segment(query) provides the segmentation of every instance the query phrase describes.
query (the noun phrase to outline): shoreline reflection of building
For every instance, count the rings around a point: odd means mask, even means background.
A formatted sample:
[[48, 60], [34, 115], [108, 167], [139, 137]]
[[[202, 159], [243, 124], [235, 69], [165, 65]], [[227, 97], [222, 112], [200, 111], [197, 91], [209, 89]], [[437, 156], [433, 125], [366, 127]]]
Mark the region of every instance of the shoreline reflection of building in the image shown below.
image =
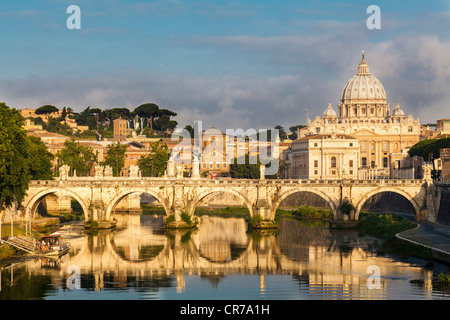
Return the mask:
[[[182, 292], [190, 282], [186, 281], [187, 277], [196, 276], [209, 281], [213, 285], [225, 281], [228, 276], [259, 275], [260, 287], [254, 290], [263, 290], [266, 295], [270, 293], [273, 276], [281, 276], [290, 275], [307, 283], [307, 287], [298, 290], [310, 290], [310, 295], [318, 297], [338, 292], [335, 297], [369, 299], [386, 299], [389, 292], [388, 287], [391, 280], [401, 274], [403, 279], [423, 279], [426, 294], [431, 294], [432, 271], [404, 262], [373, 254], [361, 245], [349, 245], [350, 240], [357, 242], [351, 234], [346, 237], [333, 233], [327, 228], [312, 228], [290, 221], [283, 223], [278, 236], [272, 235], [259, 239], [248, 237], [244, 246], [240, 238], [231, 238], [238, 224], [234, 221], [231, 227], [227, 226], [226, 219], [215, 225], [223, 227], [228, 230], [202, 231], [203, 235], [186, 238], [181, 233], [170, 237], [152, 230], [146, 226], [139, 226], [139, 216], [130, 217], [124, 214], [119, 232], [109, 233], [91, 237], [82, 237], [71, 240], [71, 253], [62, 258], [58, 270], [42, 268], [38, 260], [29, 261], [25, 266], [34, 274], [51, 274], [56, 279], [61, 279], [61, 273], [71, 266], [77, 265], [84, 276], [83, 288], [91, 289], [99, 291], [110, 288], [123, 288], [136, 285], [147, 285], [167, 288], [172, 287]], [[247, 248], [231, 260], [224, 262], [221, 254], [215, 256], [216, 261], [209, 260], [199, 249], [210, 245], [214, 252], [217, 243], [230, 247], [237, 244]], [[369, 289], [366, 284], [370, 274], [367, 270], [370, 265], [377, 265], [381, 271], [381, 289]], [[164, 246], [158, 255], [149, 257], [148, 261], [143, 260], [139, 251], [149, 247]], [[65, 282], [55, 281], [54, 286], [63, 286]]]

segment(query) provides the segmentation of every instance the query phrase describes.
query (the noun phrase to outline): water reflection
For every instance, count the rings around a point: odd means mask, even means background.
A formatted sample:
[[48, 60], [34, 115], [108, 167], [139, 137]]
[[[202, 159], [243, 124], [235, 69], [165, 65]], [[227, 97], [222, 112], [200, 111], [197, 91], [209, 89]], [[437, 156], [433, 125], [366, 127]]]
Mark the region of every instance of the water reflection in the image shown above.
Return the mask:
[[[372, 252], [373, 239], [361, 238], [351, 231], [338, 231], [323, 227], [306, 226], [294, 221], [281, 221], [278, 233], [269, 235], [253, 234], [248, 231], [244, 219], [202, 216], [198, 231], [164, 231], [162, 217], [142, 215], [116, 215], [118, 221], [116, 230], [89, 236], [67, 232], [66, 237], [71, 243], [71, 252], [57, 260], [38, 258], [4, 268], [1, 273], [0, 299], [76, 298], [72, 292], [77, 291], [77, 297], [84, 299], [89, 292], [98, 292], [115, 299], [124, 292], [132, 294], [133, 298], [158, 299], [166, 298], [207, 299], [214, 297], [225, 300], [232, 291], [231, 298], [258, 299], [262, 294], [272, 299], [368, 299], [443, 298], [442, 294], [432, 288], [433, 271], [417, 265], [377, 255]], [[367, 270], [371, 266], [379, 267], [381, 277], [378, 289], [372, 289], [367, 285], [373, 274]], [[78, 276], [66, 272], [72, 265], [80, 269], [80, 290], [70, 290], [71, 277]], [[220, 287], [222, 283], [232, 282], [237, 279], [242, 280], [234, 285]], [[420, 286], [410, 283], [420, 278]], [[241, 287], [242, 283], [253, 284]], [[255, 289], [255, 275], [258, 282]], [[190, 295], [183, 295], [188, 290]]]

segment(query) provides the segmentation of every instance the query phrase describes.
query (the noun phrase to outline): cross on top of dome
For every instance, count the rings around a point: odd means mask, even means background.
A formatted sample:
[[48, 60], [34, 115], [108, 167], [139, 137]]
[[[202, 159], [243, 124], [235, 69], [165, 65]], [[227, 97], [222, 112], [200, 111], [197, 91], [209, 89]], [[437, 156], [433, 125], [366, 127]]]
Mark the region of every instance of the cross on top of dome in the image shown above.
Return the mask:
[[366, 61], [365, 60], [365, 52], [363, 49], [362, 54], [362, 59], [358, 67], [358, 74], [369, 74], [369, 67]]

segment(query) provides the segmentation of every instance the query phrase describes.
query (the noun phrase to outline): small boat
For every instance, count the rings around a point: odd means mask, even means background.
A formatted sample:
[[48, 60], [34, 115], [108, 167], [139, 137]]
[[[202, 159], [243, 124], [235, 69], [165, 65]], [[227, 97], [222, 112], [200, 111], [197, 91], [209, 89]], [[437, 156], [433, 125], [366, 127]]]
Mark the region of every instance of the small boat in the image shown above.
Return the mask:
[[70, 248], [70, 244], [65, 241], [60, 233], [54, 233], [47, 236], [42, 236], [39, 241], [36, 247], [36, 254], [40, 255], [51, 256], [61, 256], [67, 253]]

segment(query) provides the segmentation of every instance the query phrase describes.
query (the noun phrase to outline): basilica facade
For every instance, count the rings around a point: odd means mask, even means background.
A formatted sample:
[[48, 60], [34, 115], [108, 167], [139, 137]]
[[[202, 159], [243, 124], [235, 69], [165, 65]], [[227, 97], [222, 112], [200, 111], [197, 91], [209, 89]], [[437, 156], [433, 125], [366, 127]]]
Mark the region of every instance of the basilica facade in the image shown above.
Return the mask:
[[[297, 131], [298, 140], [304, 140], [314, 136], [345, 136], [349, 144], [352, 137], [357, 140], [358, 152], [357, 158], [352, 163], [354, 167], [348, 167], [349, 161], [341, 161], [342, 168], [335, 172], [355, 172], [357, 167], [358, 178], [384, 178], [393, 177], [393, 172], [407, 155], [408, 148], [420, 141], [422, 127], [418, 119], [414, 119], [411, 115], [407, 116], [398, 103], [392, 111], [387, 101], [387, 97], [384, 87], [378, 79], [370, 73], [368, 64], [363, 54], [356, 73], [344, 86], [336, 112], [329, 103], [321, 118], [317, 116], [313, 121], [308, 120], [307, 126]], [[295, 172], [300, 172], [299, 168], [296, 168], [298, 161], [294, 163], [293, 155], [301, 150], [297, 149], [304, 144], [294, 141], [284, 156], [285, 160], [285, 177], [297, 178]], [[321, 153], [327, 153], [329, 157], [345, 158], [349, 159], [355, 156], [353, 148], [349, 149], [343, 149], [339, 152], [324, 149]], [[320, 164], [325, 168], [320, 172], [329, 172], [333, 169], [328, 167], [332, 162], [325, 156], [321, 156], [316, 160], [325, 159]], [[316, 178], [328, 178], [319, 174]], [[332, 148], [339, 147], [328, 144]], [[345, 177], [337, 174], [337, 178]], [[314, 176], [314, 170], [309, 176]], [[342, 141], [337, 138], [336, 142]]]

